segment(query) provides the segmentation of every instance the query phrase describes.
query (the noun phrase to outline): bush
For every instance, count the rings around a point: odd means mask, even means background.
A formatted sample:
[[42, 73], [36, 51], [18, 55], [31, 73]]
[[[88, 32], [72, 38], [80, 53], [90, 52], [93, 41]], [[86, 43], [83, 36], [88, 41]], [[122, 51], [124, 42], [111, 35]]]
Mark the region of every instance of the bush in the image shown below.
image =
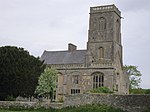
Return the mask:
[[150, 112], [150, 107], [149, 109], [147, 109], [143, 112]]
[[130, 94], [150, 94], [150, 89], [144, 89], [138, 88], [140, 89], [131, 89], [129, 90]]
[[94, 89], [89, 92], [96, 93], [113, 93], [109, 88], [105, 87], [101, 87]]
[[150, 89], [146, 89], [145, 92], [145, 94], [150, 94]]
[[129, 92], [131, 94], [145, 94], [145, 90], [140, 88], [138, 89], [130, 89]]
[[4, 100], [9, 101], [15, 101], [17, 99], [15, 98], [11, 95], [12, 96], [6, 96], [8, 97]]

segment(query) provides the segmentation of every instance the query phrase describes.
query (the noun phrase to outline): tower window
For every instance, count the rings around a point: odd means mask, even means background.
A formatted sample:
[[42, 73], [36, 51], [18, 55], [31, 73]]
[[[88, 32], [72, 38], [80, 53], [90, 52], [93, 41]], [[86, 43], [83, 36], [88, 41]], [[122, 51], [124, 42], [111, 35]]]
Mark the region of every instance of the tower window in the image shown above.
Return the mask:
[[117, 76], [119, 76], [119, 73], [117, 73]]
[[116, 91], [118, 91], [118, 84], [116, 84]]
[[119, 44], [120, 40], [120, 23], [119, 19], [117, 19], [116, 24], [116, 38], [117, 38], [116, 40]]
[[104, 57], [104, 49], [105, 48], [101, 47], [99, 49], [99, 59], [105, 58]]
[[106, 19], [102, 17], [99, 19], [99, 30], [103, 31], [104, 30], [106, 29]]
[[102, 73], [98, 72], [94, 73], [93, 74], [93, 87], [94, 89], [99, 87], [103, 87], [104, 85], [104, 75]]

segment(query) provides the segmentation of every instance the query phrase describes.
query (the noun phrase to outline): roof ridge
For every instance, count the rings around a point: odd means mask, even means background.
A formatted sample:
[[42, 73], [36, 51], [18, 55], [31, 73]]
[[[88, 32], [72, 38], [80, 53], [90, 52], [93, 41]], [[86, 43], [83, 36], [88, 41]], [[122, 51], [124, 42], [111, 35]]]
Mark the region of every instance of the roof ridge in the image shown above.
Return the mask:
[[68, 52], [68, 50], [64, 50], [56, 51], [49, 51], [45, 50], [44, 52]]
[[[49, 51], [45, 50], [44, 52], [71, 52], [67, 50], [54, 51]], [[77, 51], [88, 51], [86, 49], [82, 49], [80, 50], [74, 50]], [[74, 51], [73, 50], [73, 52], [74, 52]]]

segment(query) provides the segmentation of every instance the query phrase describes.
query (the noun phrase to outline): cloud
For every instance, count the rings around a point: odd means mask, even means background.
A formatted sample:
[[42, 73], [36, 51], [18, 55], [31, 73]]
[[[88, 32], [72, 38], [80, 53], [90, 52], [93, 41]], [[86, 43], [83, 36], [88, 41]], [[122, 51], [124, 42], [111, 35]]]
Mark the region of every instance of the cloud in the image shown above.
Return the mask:
[[122, 10], [123, 11], [127, 12], [125, 11], [129, 12], [127, 11], [131, 12], [129, 11], [133, 11], [136, 12], [134, 11], [145, 10], [149, 10], [150, 9], [149, 5], [150, 7], [149, 3], [150, 5], [150, 1], [148, 0], [129, 0], [131, 1], [127, 0], [123, 0], [121, 1], [117, 1], [117, 3], [120, 7]]

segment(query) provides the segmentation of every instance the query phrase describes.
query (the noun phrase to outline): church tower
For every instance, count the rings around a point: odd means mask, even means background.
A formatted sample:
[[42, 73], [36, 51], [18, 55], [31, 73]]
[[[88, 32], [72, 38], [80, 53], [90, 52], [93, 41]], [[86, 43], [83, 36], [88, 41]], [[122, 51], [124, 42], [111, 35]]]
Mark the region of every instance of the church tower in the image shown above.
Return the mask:
[[[89, 32], [88, 37], [87, 49], [86, 66], [90, 68], [100, 68], [102, 72], [107, 70], [108, 72], [104, 74], [106, 84], [103, 85], [107, 87], [108, 87], [112, 90], [116, 90], [116, 92], [120, 93], [124, 93], [126, 89], [127, 91], [128, 89], [127, 76], [123, 73], [122, 54], [121, 35], [121, 13], [115, 5], [107, 5], [105, 6], [91, 7], [90, 10]], [[110, 84], [109, 82], [110, 80]]]
[[[122, 49], [121, 40], [120, 25], [121, 14], [119, 10], [113, 5], [108, 5], [110, 6], [106, 6], [92, 7], [90, 9], [90, 14], [89, 31], [88, 40], [87, 51], [88, 49], [90, 56], [91, 54], [91, 58], [88, 63], [101, 63], [102, 60], [106, 60], [115, 61], [116, 55], [119, 55], [121, 64], [122, 64]], [[116, 54], [117, 53], [119, 54]]]

